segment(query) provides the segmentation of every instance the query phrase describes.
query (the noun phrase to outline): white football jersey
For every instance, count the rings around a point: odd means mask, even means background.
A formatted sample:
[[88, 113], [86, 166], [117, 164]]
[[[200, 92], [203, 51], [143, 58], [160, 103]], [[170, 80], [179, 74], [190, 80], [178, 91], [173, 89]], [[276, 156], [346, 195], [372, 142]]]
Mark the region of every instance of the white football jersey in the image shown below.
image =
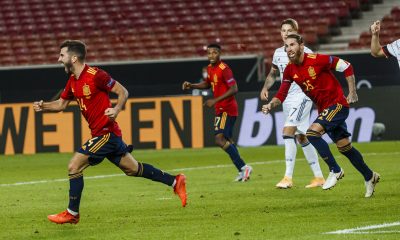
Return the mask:
[[400, 39], [397, 40], [389, 44], [386, 45], [387, 49], [391, 55], [397, 58], [399, 65], [400, 68]]
[[[289, 62], [289, 59], [285, 50], [283, 45], [283, 47], [277, 48], [274, 53], [273, 56], [272, 63], [278, 67], [279, 69], [281, 81], [282, 83], [283, 78], [283, 74], [285, 69]], [[298, 98], [303, 98], [305, 94], [303, 92], [299, 86], [294, 82], [293, 82], [288, 92], [288, 94], [286, 100], [290, 101], [294, 100]], [[304, 49], [305, 54], [306, 53], [313, 53], [311, 52], [313, 51], [306, 47]]]

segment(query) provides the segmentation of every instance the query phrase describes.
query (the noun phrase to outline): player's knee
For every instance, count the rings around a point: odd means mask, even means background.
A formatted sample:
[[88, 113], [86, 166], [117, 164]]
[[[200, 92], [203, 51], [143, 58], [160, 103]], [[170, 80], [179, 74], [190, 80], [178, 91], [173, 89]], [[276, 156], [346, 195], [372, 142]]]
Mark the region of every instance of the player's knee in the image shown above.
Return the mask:
[[80, 171], [80, 169], [78, 165], [73, 163], [69, 163], [68, 166], [68, 170], [69, 174], [71, 174], [76, 173]]
[[321, 136], [322, 136], [320, 132], [309, 129], [308, 129], [306, 133], [306, 138], [311, 142], [312, 142], [321, 138]]
[[227, 140], [222, 136], [224, 135], [216, 135], [215, 138], [215, 144], [221, 147], [222, 147], [226, 144]]
[[137, 171], [136, 171], [132, 169], [127, 169], [122, 171], [124, 172], [126, 176], [137, 176]]
[[308, 139], [307, 139], [306, 135], [302, 134], [298, 134], [300, 135], [296, 135], [296, 139], [298, 143], [303, 144], [304, 144], [308, 143]]

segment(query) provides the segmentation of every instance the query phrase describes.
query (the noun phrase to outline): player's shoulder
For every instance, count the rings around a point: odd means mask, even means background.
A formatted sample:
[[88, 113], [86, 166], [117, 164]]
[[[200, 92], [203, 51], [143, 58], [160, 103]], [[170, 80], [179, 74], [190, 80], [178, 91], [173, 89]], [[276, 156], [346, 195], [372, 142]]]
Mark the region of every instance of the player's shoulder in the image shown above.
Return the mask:
[[306, 46], [304, 46], [304, 52], [307, 53], [313, 53], [313, 51], [309, 48]]
[[286, 56], [287, 54], [283, 45], [282, 47], [276, 48], [274, 52], [273, 57], [277, 57]]
[[305, 53], [305, 57], [308, 59], [315, 59], [319, 58], [321, 54], [317, 53]]
[[218, 64], [218, 68], [222, 70], [222, 71], [226, 69], [229, 69], [229, 65], [222, 61]]
[[86, 70], [87, 73], [92, 75], [96, 75], [99, 70], [99, 68], [95, 67], [88, 66]]

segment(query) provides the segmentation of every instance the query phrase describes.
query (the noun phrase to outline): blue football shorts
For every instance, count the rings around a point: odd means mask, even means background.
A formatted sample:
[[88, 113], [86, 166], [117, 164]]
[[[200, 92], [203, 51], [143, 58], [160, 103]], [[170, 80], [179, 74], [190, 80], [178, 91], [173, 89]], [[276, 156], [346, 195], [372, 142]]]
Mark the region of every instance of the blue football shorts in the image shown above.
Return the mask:
[[347, 130], [347, 125], [345, 121], [349, 114], [349, 108], [344, 106], [341, 104], [337, 104], [330, 106], [322, 111], [318, 116], [314, 123], [318, 123], [323, 126], [325, 131], [335, 144], [339, 140], [350, 137], [351, 135]]
[[222, 133], [227, 139], [231, 139], [233, 134], [233, 130], [237, 116], [230, 116], [225, 112], [224, 112], [220, 114], [216, 116], [215, 115], [214, 126], [214, 134], [216, 135]]
[[133, 148], [132, 145], [126, 145], [123, 141], [121, 136], [117, 136], [113, 133], [108, 133], [102, 136], [94, 137], [89, 140], [84, 144], [82, 146], [78, 151], [78, 152], [89, 156], [89, 164], [93, 166], [98, 164], [102, 162], [106, 158], [118, 167], [122, 157], [128, 152], [132, 152]]

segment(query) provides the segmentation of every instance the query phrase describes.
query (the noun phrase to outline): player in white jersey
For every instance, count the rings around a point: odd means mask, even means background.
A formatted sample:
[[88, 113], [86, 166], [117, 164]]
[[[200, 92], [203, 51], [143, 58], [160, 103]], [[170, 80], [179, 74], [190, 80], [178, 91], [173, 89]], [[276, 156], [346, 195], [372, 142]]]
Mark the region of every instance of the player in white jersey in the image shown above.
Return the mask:
[[380, 21], [378, 20], [373, 23], [370, 28], [372, 34], [371, 43], [371, 54], [375, 57], [387, 57], [385, 58], [392, 57], [396, 57], [398, 61], [400, 68], [400, 39], [397, 40], [387, 45], [382, 47], [380, 43], [379, 37], [380, 29]]
[[[283, 130], [283, 135], [285, 147], [285, 151], [286, 169], [284, 177], [275, 187], [283, 189], [291, 188], [294, 185], [292, 180], [297, 150], [296, 141], [301, 144], [305, 156], [314, 174], [314, 177], [311, 182], [306, 188], [320, 187], [324, 184], [325, 180], [319, 165], [317, 153], [315, 149], [309, 142], [305, 135], [308, 128], [310, 126], [309, 121], [312, 105], [312, 101], [305, 95], [297, 84], [293, 82], [290, 88], [286, 99], [283, 103], [283, 110], [285, 117], [285, 122]], [[282, 79], [284, 70], [289, 62], [288, 56], [283, 47], [282, 47], [275, 50], [273, 57], [271, 69], [266, 79], [260, 95], [261, 100], [267, 101], [269, 96], [268, 90], [271, 88], [275, 81], [275, 77], [279, 71], [282, 82]], [[281, 23], [281, 32], [282, 40], [285, 41], [288, 35], [293, 33], [297, 33], [298, 29], [298, 24], [294, 19], [288, 18]], [[308, 53], [312, 52], [309, 48], [305, 47], [304, 51]]]

